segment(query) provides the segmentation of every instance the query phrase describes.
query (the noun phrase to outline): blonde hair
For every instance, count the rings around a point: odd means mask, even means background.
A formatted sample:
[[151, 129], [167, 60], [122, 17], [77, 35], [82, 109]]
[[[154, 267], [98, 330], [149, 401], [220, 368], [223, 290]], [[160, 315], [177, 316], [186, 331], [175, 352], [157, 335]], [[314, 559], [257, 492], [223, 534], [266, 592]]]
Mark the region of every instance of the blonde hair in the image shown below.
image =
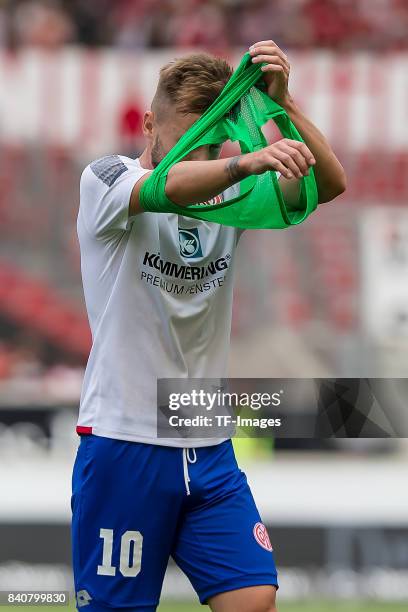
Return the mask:
[[169, 105], [175, 106], [176, 111], [182, 114], [201, 114], [206, 111], [218, 96], [231, 76], [233, 71], [230, 65], [224, 60], [205, 53], [195, 53], [172, 61], [161, 68], [158, 86], [152, 104], [152, 109], [160, 117]]

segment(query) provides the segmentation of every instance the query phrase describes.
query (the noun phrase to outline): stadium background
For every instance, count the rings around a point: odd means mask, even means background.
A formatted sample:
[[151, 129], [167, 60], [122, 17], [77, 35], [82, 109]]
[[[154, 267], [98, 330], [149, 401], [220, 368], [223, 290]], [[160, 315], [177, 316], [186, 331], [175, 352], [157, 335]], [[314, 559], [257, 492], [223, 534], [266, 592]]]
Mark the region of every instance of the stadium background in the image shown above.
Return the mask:
[[[77, 443], [74, 431], [81, 382], [90, 340], [81, 288], [76, 226], [79, 174], [90, 160], [113, 151], [136, 156], [142, 146], [140, 119], [154, 91], [161, 64], [196, 47], [218, 53], [236, 62], [250, 43], [272, 37], [290, 56], [292, 67], [291, 90], [298, 103], [329, 139], [348, 173], [348, 190], [340, 199], [323, 207], [302, 226], [283, 232], [247, 232], [240, 247], [234, 309], [230, 373], [236, 377], [406, 377], [408, 369], [408, 5], [407, 0], [201, 0], [34, 1], [0, 1], [0, 589], [71, 589], [69, 523], [70, 474]], [[288, 610], [389, 610], [404, 609], [408, 601], [408, 502], [406, 482], [408, 447], [406, 440], [280, 441], [276, 445], [260, 440], [239, 442], [236, 446], [271, 534], [281, 572], [281, 610]], [[190, 600], [192, 593], [185, 579], [170, 565], [162, 601]], [[175, 610], [194, 609], [193, 604], [172, 603]]]

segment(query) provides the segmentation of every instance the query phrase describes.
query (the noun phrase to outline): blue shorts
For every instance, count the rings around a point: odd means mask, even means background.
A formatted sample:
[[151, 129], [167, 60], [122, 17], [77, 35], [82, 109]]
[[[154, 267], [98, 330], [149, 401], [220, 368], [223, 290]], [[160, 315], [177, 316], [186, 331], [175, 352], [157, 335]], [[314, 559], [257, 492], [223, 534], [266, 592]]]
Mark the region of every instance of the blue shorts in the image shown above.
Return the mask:
[[218, 445], [188, 450], [112, 439], [91, 435], [82, 435], [73, 470], [71, 507], [73, 513], [72, 528], [73, 567], [78, 609], [91, 612], [116, 609], [141, 612], [154, 612], [158, 604], [166, 568], [170, 555], [190, 580], [202, 604], [218, 593], [255, 585], [277, 585], [277, 574], [268, 535], [256, 507], [244, 473], [238, 468], [230, 440]]

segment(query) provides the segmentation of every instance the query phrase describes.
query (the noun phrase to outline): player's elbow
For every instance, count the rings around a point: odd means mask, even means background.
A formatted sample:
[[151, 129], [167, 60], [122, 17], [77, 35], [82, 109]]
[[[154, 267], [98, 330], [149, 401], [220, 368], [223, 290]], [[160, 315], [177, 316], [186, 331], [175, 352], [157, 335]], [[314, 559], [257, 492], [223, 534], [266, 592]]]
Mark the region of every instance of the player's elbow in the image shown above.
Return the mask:
[[330, 202], [345, 192], [347, 188], [347, 178], [343, 167], [337, 171], [335, 176], [332, 177], [330, 181], [325, 184], [318, 187], [319, 200], [319, 204]]
[[334, 197], [337, 197], [345, 192], [347, 188], [347, 177], [345, 172], [343, 168], [341, 167], [338, 172], [338, 174], [336, 178], [335, 193]]

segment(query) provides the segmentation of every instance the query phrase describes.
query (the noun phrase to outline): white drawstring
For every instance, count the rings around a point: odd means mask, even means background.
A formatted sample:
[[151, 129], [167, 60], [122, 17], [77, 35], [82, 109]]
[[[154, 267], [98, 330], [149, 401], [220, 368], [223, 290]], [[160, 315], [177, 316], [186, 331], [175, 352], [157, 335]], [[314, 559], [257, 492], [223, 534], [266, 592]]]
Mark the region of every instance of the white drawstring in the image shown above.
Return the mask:
[[[189, 485], [190, 479], [188, 469], [188, 463], [194, 464], [197, 460], [196, 452], [194, 448], [190, 449], [190, 448], [183, 448], [183, 466], [184, 478], [186, 489], [187, 495], [190, 495], [190, 490]], [[190, 457], [190, 450], [192, 450], [193, 454], [193, 458]]]

